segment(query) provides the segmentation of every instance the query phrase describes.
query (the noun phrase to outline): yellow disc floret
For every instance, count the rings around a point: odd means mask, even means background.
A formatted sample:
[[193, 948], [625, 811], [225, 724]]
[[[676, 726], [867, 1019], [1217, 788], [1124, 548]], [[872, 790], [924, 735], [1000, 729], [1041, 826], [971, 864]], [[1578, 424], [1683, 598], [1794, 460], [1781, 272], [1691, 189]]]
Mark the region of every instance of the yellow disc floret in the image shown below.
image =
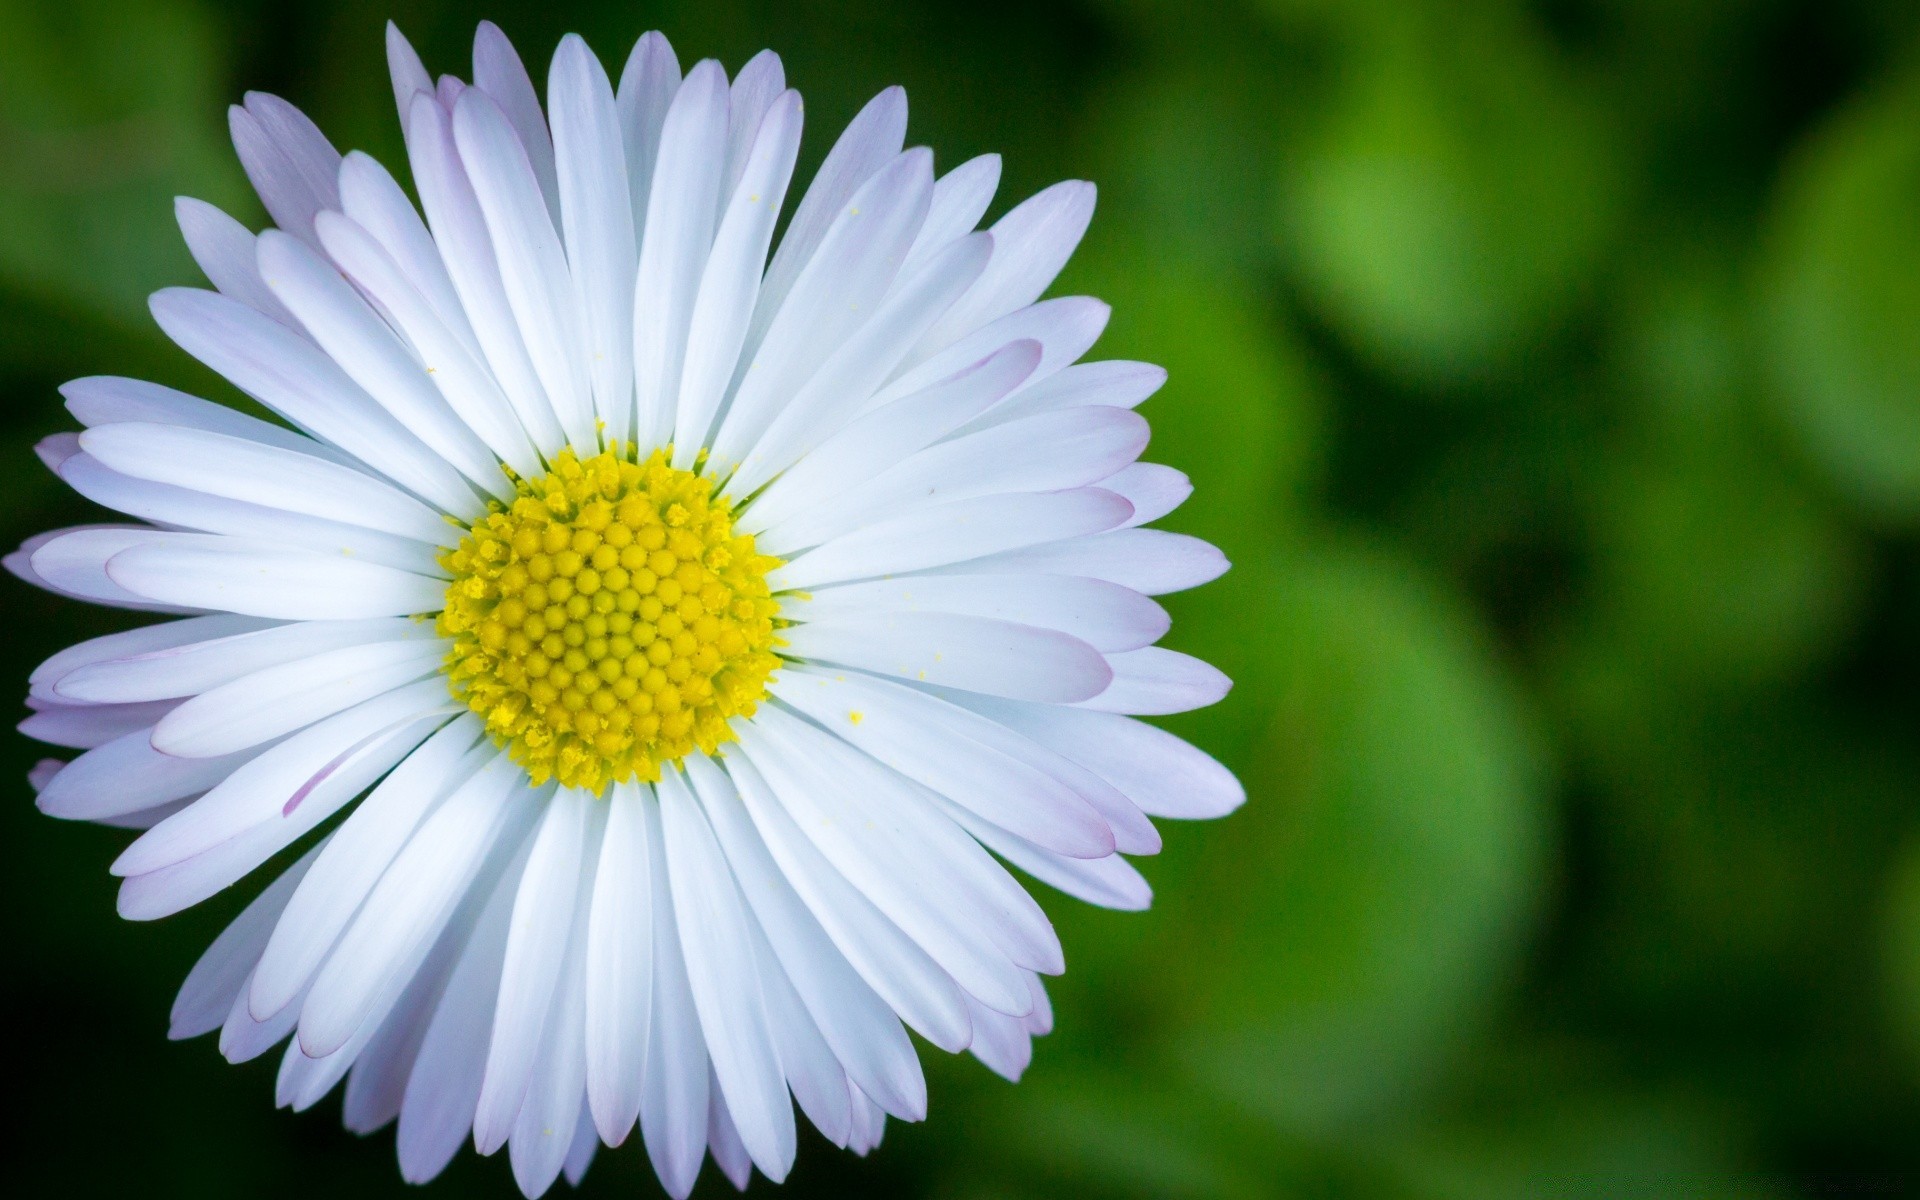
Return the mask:
[[765, 577], [780, 560], [756, 553], [753, 536], [734, 533], [732, 507], [705, 476], [670, 466], [664, 450], [642, 459], [609, 451], [581, 460], [570, 449], [556, 456], [547, 475], [535, 480], [516, 479], [517, 494], [509, 504], [495, 503], [440, 560], [452, 577], [437, 628], [454, 642], [445, 667], [453, 694], [484, 719], [488, 732], [538, 784], [552, 779], [592, 791], [626, 779], [657, 780], [662, 765], [731, 740], [730, 719], [753, 714], [779, 661], [774, 651], [777, 605]]

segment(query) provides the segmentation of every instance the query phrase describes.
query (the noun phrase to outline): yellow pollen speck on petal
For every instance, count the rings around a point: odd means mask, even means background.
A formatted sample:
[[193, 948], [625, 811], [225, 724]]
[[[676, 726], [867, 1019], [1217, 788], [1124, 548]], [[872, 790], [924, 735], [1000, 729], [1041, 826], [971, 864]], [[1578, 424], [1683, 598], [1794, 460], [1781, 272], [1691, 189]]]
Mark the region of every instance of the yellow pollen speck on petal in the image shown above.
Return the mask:
[[864, 713], [857, 710], [849, 710], [848, 717], [851, 724], [858, 725], [864, 720]]
[[527, 770], [530, 780], [598, 791], [619, 780], [658, 780], [662, 766], [733, 740], [732, 719], [754, 713], [780, 660], [775, 652], [779, 607], [765, 579], [780, 560], [757, 552], [752, 535], [734, 533], [732, 506], [708, 476], [670, 466], [670, 447], [646, 456], [610, 450], [582, 460], [570, 449], [555, 456], [545, 477], [514, 480], [516, 493], [471, 523], [457, 545], [439, 555], [450, 578], [437, 630], [454, 643], [444, 667], [452, 695], [483, 719], [489, 736]]

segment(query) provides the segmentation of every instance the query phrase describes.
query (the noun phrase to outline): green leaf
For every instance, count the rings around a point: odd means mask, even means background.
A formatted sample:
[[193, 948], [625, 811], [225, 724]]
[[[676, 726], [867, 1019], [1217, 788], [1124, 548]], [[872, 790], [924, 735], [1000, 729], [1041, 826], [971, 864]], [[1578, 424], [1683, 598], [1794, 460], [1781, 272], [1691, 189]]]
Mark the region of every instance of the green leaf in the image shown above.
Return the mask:
[[104, 0], [68, 0], [56, 5], [20, 0], [0, 0], [0, 151], [8, 167], [0, 179], [0, 288], [15, 289], [126, 327], [146, 327], [145, 296], [157, 288], [189, 279], [194, 269], [173, 221], [175, 194], [198, 195], [228, 208], [245, 201], [244, 181], [224, 138], [224, 84], [210, 24], [197, 5], [180, 0], [125, 4]]
[[1478, 378], [1508, 366], [1576, 302], [1614, 237], [1625, 188], [1615, 131], [1534, 28], [1503, 8], [1488, 6], [1407, 6], [1373, 24], [1345, 50], [1322, 116], [1281, 159], [1278, 228], [1283, 249], [1310, 299], [1360, 351], [1381, 365], [1417, 382], [1444, 382]]
[[1539, 761], [1520, 703], [1469, 621], [1397, 561], [1340, 549], [1288, 560], [1248, 621], [1260, 639], [1247, 647], [1267, 663], [1270, 738], [1249, 772], [1250, 802], [1232, 821], [1233, 836], [1210, 842], [1171, 945], [1187, 1010], [1174, 1054], [1203, 1085], [1290, 1130], [1320, 1131], [1395, 1108], [1429, 1083], [1503, 979], [1534, 916], [1546, 836]]
[[1842, 109], [1799, 150], [1775, 197], [1762, 279], [1772, 365], [1783, 416], [1807, 456], [1842, 493], [1873, 515], [1909, 522], [1920, 515], [1920, 220], [1920, 71], [1913, 71]]

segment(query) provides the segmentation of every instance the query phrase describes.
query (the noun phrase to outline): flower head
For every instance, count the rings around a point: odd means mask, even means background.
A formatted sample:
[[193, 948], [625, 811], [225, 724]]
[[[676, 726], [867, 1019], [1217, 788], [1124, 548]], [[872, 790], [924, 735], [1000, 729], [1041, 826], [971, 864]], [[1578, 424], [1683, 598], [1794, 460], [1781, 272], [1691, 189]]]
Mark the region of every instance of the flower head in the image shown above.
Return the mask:
[[1152, 817], [1219, 816], [1243, 799], [1237, 782], [1202, 753], [1134, 718], [1213, 703], [1228, 685], [1210, 666], [1154, 645], [1169, 625], [1153, 595], [1205, 583], [1226, 566], [1211, 546], [1144, 527], [1186, 498], [1179, 472], [1139, 462], [1148, 427], [1132, 410], [1164, 377], [1143, 363], [1082, 362], [1107, 312], [1091, 298], [1040, 300], [1091, 219], [1092, 187], [1059, 184], [976, 232], [999, 177], [991, 155], [936, 176], [929, 151], [904, 148], [905, 96], [881, 92], [841, 135], [770, 253], [800, 141], [802, 106], [769, 53], [731, 79], [710, 60], [683, 74], [664, 37], [641, 38], [616, 86], [578, 37], [559, 46], [543, 103], [505, 37], [481, 26], [471, 83], [429, 75], [390, 27], [392, 79], [420, 208], [374, 159], [338, 152], [297, 109], [258, 93], [231, 111], [235, 146], [275, 225], [257, 235], [208, 205], [182, 200], [179, 223], [213, 289], [159, 292], [152, 311], [172, 339], [281, 419], [281, 424], [133, 379], [83, 378], [63, 390], [84, 432], [48, 438], [41, 456], [75, 491], [134, 520], [34, 537], [6, 565], [51, 591], [171, 618], [64, 650], [33, 674], [26, 733], [82, 752], [34, 771], [43, 811], [144, 830], [115, 863], [123, 915], [150, 920], [191, 906], [303, 846], [194, 966], [172, 1014], [175, 1037], [213, 1032], [236, 1062], [284, 1043], [278, 1100], [304, 1109], [346, 1080], [346, 1123], [366, 1131], [396, 1120], [402, 1173], [430, 1179], [470, 1135], [483, 1154], [505, 1146], [529, 1197], [639, 1128], [663, 1184], [684, 1196], [708, 1151], [738, 1185], [753, 1167], [782, 1179], [796, 1153], [793, 1102], [831, 1141], [866, 1153], [888, 1117], [924, 1116], [926, 1089], [907, 1029], [1016, 1078], [1051, 1018], [1040, 976], [1064, 967], [1049, 921], [1001, 862], [1097, 905], [1144, 908], [1149, 890], [1124, 856], [1158, 850]]

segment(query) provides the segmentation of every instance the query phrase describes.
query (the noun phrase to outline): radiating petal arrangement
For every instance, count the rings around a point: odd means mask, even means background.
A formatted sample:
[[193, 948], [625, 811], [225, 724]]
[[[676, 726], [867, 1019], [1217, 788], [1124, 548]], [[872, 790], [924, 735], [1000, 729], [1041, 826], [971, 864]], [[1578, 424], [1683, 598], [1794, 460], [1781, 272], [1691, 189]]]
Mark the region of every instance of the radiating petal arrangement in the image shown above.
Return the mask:
[[344, 1083], [345, 1124], [362, 1132], [395, 1123], [403, 1176], [432, 1179], [470, 1137], [483, 1155], [504, 1147], [529, 1198], [638, 1130], [664, 1187], [684, 1197], [709, 1153], [734, 1184], [785, 1177], [796, 1155], [795, 1105], [832, 1142], [863, 1154], [928, 1103], [912, 1033], [1017, 1079], [1053, 1018], [1040, 977], [1065, 968], [1053, 926], [1007, 865], [1091, 904], [1139, 910], [1150, 890], [1126, 857], [1159, 850], [1152, 817], [1214, 818], [1243, 802], [1241, 785], [1206, 754], [1136, 718], [1211, 705], [1230, 684], [1208, 664], [1156, 645], [1170, 625], [1154, 596], [1206, 583], [1227, 566], [1210, 545], [1148, 527], [1191, 491], [1178, 470], [1140, 462], [1149, 428], [1134, 410], [1165, 378], [1146, 363], [1084, 362], [1108, 310], [1085, 296], [1041, 300], [1091, 221], [1094, 187], [1074, 181], [1041, 191], [981, 230], [1000, 172], [991, 154], [937, 175], [929, 150], [905, 147], [905, 94], [884, 90], [843, 131], [776, 239], [800, 145], [803, 106], [770, 52], [729, 76], [712, 60], [683, 71], [664, 36], [645, 35], [615, 82], [578, 36], [561, 42], [542, 97], [503, 33], [480, 26], [469, 81], [431, 76], [396, 28], [387, 32], [393, 88], [419, 203], [373, 158], [339, 152], [297, 108], [260, 93], [231, 110], [232, 140], [274, 226], [258, 234], [206, 203], [179, 201], [179, 226], [213, 290], [167, 289], [151, 301], [162, 330], [279, 422], [134, 379], [88, 377], [62, 389], [83, 432], [47, 438], [40, 457], [79, 494], [131, 520], [35, 536], [5, 562], [18, 577], [65, 596], [169, 618], [62, 650], [32, 674], [26, 734], [79, 753], [33, 771], [42, 811], [142, 831], [113, 865], [126, 918], [166, 917], [291, 858], [192, 968], [172, 1012], [173, 1037], [211, 1033], [234, 1062], [283, 1046], [277, 1101], [304, 1110]]

